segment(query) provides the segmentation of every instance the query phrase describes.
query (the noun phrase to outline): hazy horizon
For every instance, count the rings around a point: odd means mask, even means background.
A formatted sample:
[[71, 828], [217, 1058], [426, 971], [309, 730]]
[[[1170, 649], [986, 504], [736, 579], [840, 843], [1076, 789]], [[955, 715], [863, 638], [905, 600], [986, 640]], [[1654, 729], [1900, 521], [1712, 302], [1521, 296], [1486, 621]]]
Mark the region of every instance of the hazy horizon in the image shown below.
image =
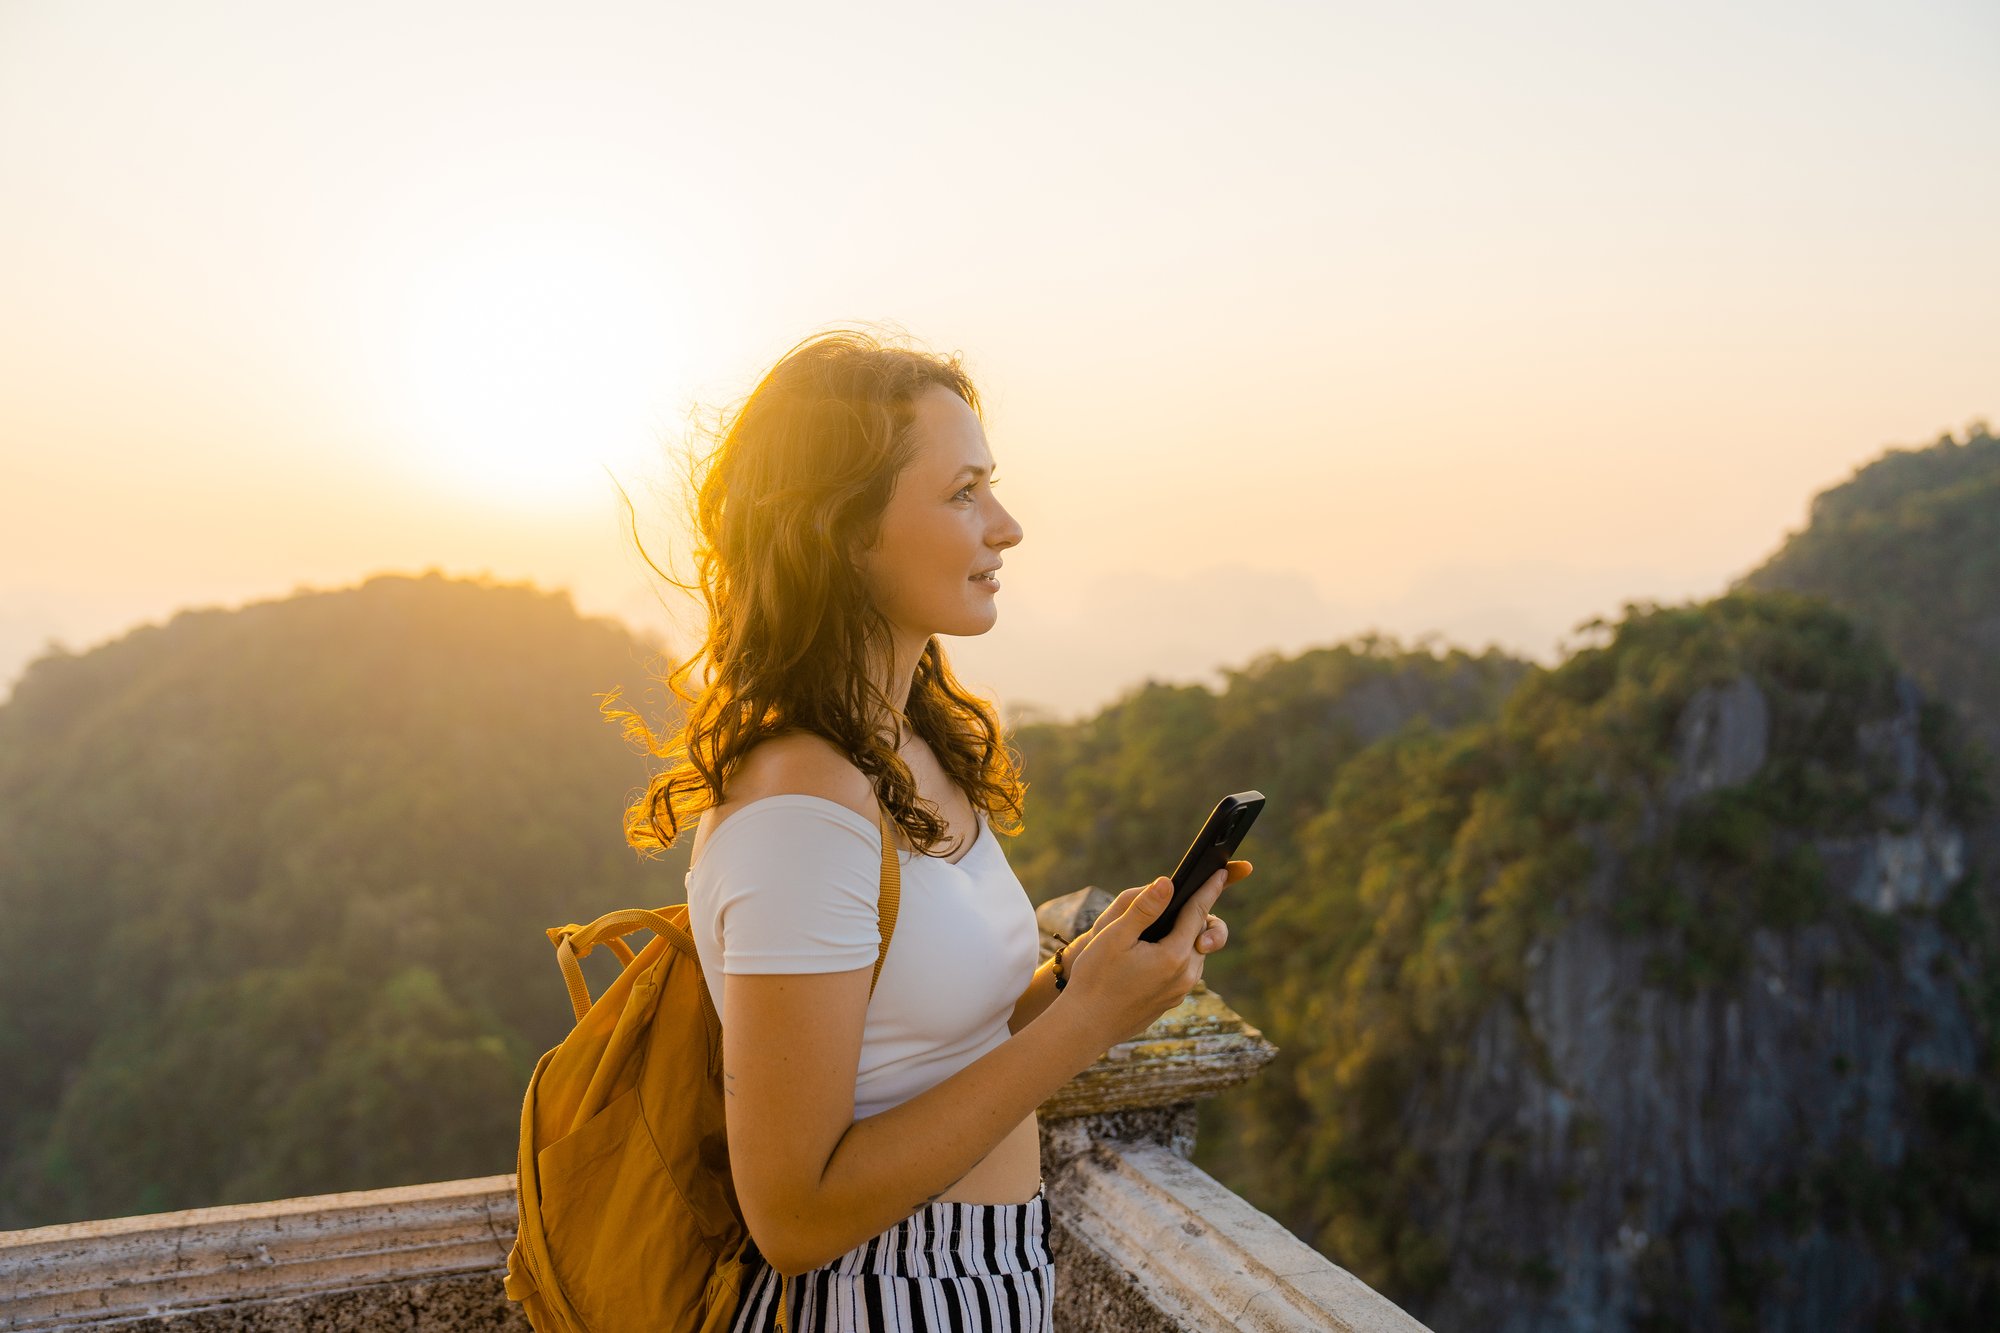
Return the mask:
[[2000, 417], [2000, 257], [1988, 221], [2000, 199], [2000, 13], [1973, 5], [1450, 5], [1417, 11], [1111, 4], [732, 11], [613, 3], [585, 13], [518, 4], [360, 4], [311, 11], [202, 0], [171, 6], [19, 0], [0, 8], [0, 460], [0, 689], [51, 639], [79, 652], [187, 606], [230, 606], [426, 568], [569, 589], [579, 608], [668, 634], [611, 483], [633, 494], [648, 549], [686, 571], [671, 482], [691, 417], [734, 404], [789, 345], [836, 323], [882, 324], [967, 360], [1022, 545], [1009, 553], [994, 633], [950, 642], [962, 675], [1003, 701], [1077, 716], [1147, 679], [1212, 680], [1216, 668], [1374, 631], [1551, 661], [1576, 623], [1629, 602], [1713, 596], [1804, 524], [1809, 499], [1881, 453]]

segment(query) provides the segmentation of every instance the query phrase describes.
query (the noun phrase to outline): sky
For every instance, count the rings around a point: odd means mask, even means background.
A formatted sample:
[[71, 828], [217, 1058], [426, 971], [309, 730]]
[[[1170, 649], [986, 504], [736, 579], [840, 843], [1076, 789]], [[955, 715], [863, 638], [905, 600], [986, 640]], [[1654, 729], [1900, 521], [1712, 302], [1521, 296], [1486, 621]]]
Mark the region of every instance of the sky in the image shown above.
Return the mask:
[[685, 575], [677, 477], [690, 440], [804, 336], [855, 323], [962, 357], [981, 393], [1004, 502], [1023, 526], [989, 634], [946, 641], [959, 675], [1009, 708], [1081, 716], [1147, 679], [1215, 682], [1217, 669], [1372, 632], [1557, 661], [1578, 623], [1633, 601], [1711, 597], [1803, 525], [1810, 497], [1877, 455], [2000, 417], [2000, 10], [1987, 3], [1017, 4], [734, 5], [0, 0], [0, 690], [52, 642], [80, 652], [187, 607], [240, 605], [402, 570], [529, 581], [692, 647], [698, 627], [640, 560], [617, 491], [632, 495], [645, 548]]

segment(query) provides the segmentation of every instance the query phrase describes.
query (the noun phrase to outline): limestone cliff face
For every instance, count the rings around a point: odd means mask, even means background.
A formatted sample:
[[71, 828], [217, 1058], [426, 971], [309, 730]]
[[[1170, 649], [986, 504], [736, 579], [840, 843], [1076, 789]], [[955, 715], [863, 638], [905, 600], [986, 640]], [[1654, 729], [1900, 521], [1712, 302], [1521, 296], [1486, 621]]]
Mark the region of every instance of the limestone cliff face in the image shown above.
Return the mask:
[[[1495, 1000], [1478, 1018], [1462, 1065], [1406, 1102], [1406, 1135], [1433, 1150], [1436, 1188], [1420, 1211], [1453, 1257], [1447, 1277], [1416, 1311], [1439, 1330], [1599, 1330], [1736, 1327], [1793, 1331], [1951, 1325], [1951, 1277], [1968, 1244], [1963, 1231], [1925, 1215], [1931, 1170], [1950, 1159], [1937, 1106], [1978, 1074], [1983, 1036], [1966, 986], [1980, 962], [1951, 909], [1952, 894], [1970, 891], [1965, 836], [1946, 818], [1939, 767], [1921, 742], [1919, 695], [1907, 678], [1898, 678], [1892, 707], [1860, 722], [1859, 752], [1876, 781], [1864, 829], [1792, 838], [1823, 871], [1820, 905], [1805, 918], [1749, 929], [1731, 974], [1689, 985], [1685, 939], [1633, 927], [1619, 900], [1635, 891], [1633, 859], [1596, 838], [1590, 882], [1557, 927], [1529, 947], [1521, 993]], [[1696, 693], [1679, 715], [1673, 768], [1645, 805], [1643, 841], [1666, 841], [1690, 809], [1753, 780], [1773, 759], [1771, 698], [1749, 675]], [[1674, 875], [1701, 874], [1681, 858]]]
[[[1960, 442], [1947, 433], [1928, 446], [1891, 448], [1839, 484], [1813, 496], [1809, 525], [1787, 538], [1766, 562], [1737, 580], [1737, 587], [1755, 590], [1787, 590], [1819, 597], [1875, 630], [1930, 696], [1950, 705], [1988, 772], [2000, 779], [2000, 564], [1992, 556], [2000, 547], [2000, 442], [1986, 422], [1973, 422]], [[2000, 808], [1968, 826], [1969, 838], [1986, 864], [2000, 864]]]

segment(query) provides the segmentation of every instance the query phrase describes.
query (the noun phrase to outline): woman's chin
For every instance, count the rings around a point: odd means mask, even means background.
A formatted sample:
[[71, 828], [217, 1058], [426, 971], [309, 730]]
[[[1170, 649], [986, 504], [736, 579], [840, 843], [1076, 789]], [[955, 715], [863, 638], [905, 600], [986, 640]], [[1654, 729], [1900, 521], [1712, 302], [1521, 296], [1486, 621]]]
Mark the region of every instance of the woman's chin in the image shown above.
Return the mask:
[[991, 629], [997, 621], [998, 608], [989, 595], [986, 607], [982, 610], [973, 610], [958, 618], [951, 628], [942, 628], [936, 632], [955, 637], [979, 636]]

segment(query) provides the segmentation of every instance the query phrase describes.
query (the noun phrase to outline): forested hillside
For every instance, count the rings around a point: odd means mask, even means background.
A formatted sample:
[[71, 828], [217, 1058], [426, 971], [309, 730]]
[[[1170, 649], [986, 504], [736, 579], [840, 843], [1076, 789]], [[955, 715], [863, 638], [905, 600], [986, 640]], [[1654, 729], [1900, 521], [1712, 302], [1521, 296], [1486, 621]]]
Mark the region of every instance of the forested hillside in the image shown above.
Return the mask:
[[[1263, 790], [1270, 801], [1242, 849], [1259, 871], [1243, 892], [1252, 896], [1293, 880], [1294, 833], [1325, 798], [1342, 766], [1364, 747], [1421, 717], [1443, 727], [1492, 716], [1529, 665], [1493, 650], [1477, 656], [1453, 649], [1433, 652], [1378, 635], [1285, 657], [1270, 653], [1239, 669], [1226, 669], [1221, 693], [1201, 685], [1148, 683], [1077, 724], [1024, 723], [1012, 733], [1029, 785], [1027, 828], [1006, 849], [1010, 862], [1037, 901], [1093, 883], [1114, 891], [1170, 873], [1219, 797], [1244, 788]], [[1234, 961], [1226, 951], [1210, 964], [1219, 985]]]
[[1927, 447], [1892, 449], [1813, 500], [1808, 527], [1790, 537], [1766, 563], [1740, 581], [1744, 588], [1791, 590], [1823, 597], [1876, 629], [1916, 679], [1957, 706], [1983, 745], [1989, 768], [2000, 758], [2000, 442], [1984, 423], [1973, 423], [1962, 442], [1947, 433]]
[[1818, 601], [1745, 593], [1695, 607], [1631, 609], [1610, 640], [1522, 683], [1494, 721], [1443, 731], [1418, 725], [1348, 763], [1330, 800], [1299, 832], [1299, 880], [1236, 911], [1239, 970], [1266, 982], [1245, 1007], [1285, 1052], [1206, 1138], [1234, 1187], [1446, 1332], [1450, 1330], [1987, 1327], [2000, 1315], [2000, 1123], [1995, 1101], [1993, 891], [1967, 870], [1964, 828], [1984, 807], [1948, 709], [1923, 699], [1873, 635]]
[[[534, 1058], [566, 1032], [571, 1014], [544, 928], [631, 903], [677, 901], [685, 856], [643, 865], [621, 839], [621, 812], [646, 766], [599, 714], [596, 694], [617, 687], [644, 698], [646, 646], [615, 623], [578, 617], [566, 595], [428, 577], [378, 577], [359, 587], [230, 609], [186, 612], [84, 654], [35, 661], [0, 712], [0, 1081], [0, 1228], [510, 1171], [522, 1088]], [[595, 983], [616, 963], [600, 953], [584, 962]]]

